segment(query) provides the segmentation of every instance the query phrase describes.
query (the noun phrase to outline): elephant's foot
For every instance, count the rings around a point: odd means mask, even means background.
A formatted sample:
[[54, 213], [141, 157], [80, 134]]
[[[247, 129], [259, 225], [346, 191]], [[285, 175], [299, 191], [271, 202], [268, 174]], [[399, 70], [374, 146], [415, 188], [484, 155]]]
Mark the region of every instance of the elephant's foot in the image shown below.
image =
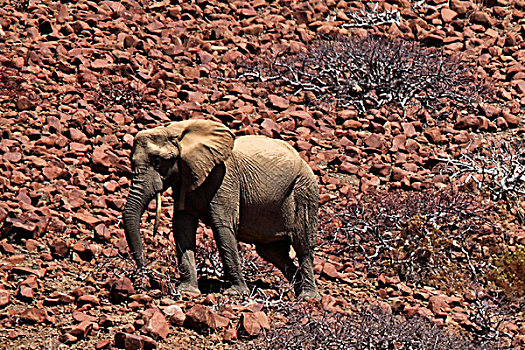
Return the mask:
[[233, 285], [224, 291], [224, 294], [227, 295], [249, 295], [249, 289], [245, 284], [243, 285]]
[[319, 300], [321, 299], [321, 295], [319, 294], [317, 290], [313, 289], [308, 289], [301, 291], [301, 292], [298, 297], [300, 299], [312, 299]]
[[177, 289], [179, 292], [188, 293], [199, 294], [201, 293], [199, 289], [196, 285], [189, 282], [182, 282], [182, 283], [178, 285]]

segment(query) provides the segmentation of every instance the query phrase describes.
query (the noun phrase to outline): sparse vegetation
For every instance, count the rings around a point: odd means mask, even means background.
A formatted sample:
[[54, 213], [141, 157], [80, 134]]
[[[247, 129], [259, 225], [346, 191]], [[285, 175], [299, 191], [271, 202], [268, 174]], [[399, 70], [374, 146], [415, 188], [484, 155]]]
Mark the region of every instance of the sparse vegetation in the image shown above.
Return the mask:
[[502, 247], [502, 251], [493, 256], [493, 264], [495, 267], [490, 272], [490, 278], [508, 295], [512, 297], [521, 298], [525, 303], [525, 246], [519, 244], [512, 246], [508, 246]]
[[371, 194], [361, 196], [357, 202], [349, 206], [346, 213], [336, 213], [326, 224], [325, 237], [330, 244], [336, 244], [339, 251], [362, 260], [368, 267], [370, 272], [397, 275], [403, 280], [415, 284], [429, 284], [445, 288], [471, 282], [483, 278], [486, 267], [482, 259], [473, 259], [482, 255], [483, 236], [489, 239], [496, 232], [496, 227], [492, 226], [485, 215], [489, 210], [488, 206], [483, 207], [476, 197], [459, 191], [430, 189], [425, 191], [409, 193], [398, 191], [381, 195]]
[[420, 318], [405, 319], [404, 317], [384, 313], [378, 310], [364, 308], [355, 313], [346, 315], [333, 313], [319, 313], [319, 311], [297, 307], [291, 307], [282, 315], [286, 317], [286, 323], [282, 326], [269, 331], [259, 340], [250, 345], [247, 349], [266, 349], [309, 350], [350, 349], [354, 350], [377, 349], [417, 349], [421, 350], [432, 349], [496, 349], [490, 344], [477, 345], [459, 337], [450, 335], [441, 329]]
[[319, 38], [307, 47], [307, 51], [297, 54], [282, 52], [272, 59], [263, 60], [245, 69], [239, 77], [254, 78], [259, 81], [283, 87], [291, 93], [296, 95], [305, 92], [311, 92], [317, 101], [334, 102], [341, 107], [353, 106], [362, 112], [383, 106], [400, 107], [404, 114], [410, 106], [431, 111], [438, 111], [453, 100], [455, 108], [470, 109], [475, 101], [484, 95], [481, 82], [472, 71], [468, 64], [457, 57], [446, 56], [440, 49], [426, 47], [415, 41], [369, 35], [364, 38]]

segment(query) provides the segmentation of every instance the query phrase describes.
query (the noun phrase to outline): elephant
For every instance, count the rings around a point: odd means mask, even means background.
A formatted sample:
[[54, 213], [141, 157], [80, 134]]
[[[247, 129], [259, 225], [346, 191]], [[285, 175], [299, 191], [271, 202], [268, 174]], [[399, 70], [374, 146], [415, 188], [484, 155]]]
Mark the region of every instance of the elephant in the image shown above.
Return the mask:
[[[294, 148], [284, 141], [258, 135], [248, 135], [235, 138], [231, 130], [221, 123], [203, 119], [189, 119], [138, 132], [135, 138], [131, 156], [132, 182], [123, 212], [123, 224], [127, 243], [137, 267], [141, 269], [145, 267], [145, 261], [140, 233], [140, 219], [150, 201], [157, 195], [154, 235], [159, 223], [161, 193], [171, 187], [174, 199], [173, 230], [181, 279], [178, 290], [186, 292], [199, 293], [195, 256], [197, 227], [199, 220], [211, 227], [223, 265], [225, 277], [232, 285], [224, 292], [230, 294], [247, 294], [249, 290], [241, 270], [241, 262], [238, 250], [238, 241], [254, 244], [257, 252], [262, 258], [276, 266], [293, 285], [296, 295], [300, 298], [319, 298], [313, 272], [314, 247], [318, 226], [319, 189], [315, 174]], [[299, 263], [298, 268], [290, 256], [290, 246], [295, 250]]]

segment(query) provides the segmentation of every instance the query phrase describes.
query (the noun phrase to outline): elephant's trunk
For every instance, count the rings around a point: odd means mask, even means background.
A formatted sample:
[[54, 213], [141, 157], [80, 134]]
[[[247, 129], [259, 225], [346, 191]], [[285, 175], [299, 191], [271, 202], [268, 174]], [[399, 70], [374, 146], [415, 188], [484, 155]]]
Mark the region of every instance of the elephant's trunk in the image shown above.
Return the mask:
[[[133, 184], [130, 190], [126, 204], [123, 213], [123, 221], [126, 238], [128, 246], [136, 263], [138, 268], [144, 267], [145, 261], [143, 247], [140, 232], [140, 219], [148, 204], [157, 192], [160, 197], [160, 193], [162, 186], [152, 180], [150, 175], [149, 179], [144, 181], [144, 176], [140, 179], [134, 179]], [[159, 206], [159, 202], [157, 202], [157, 206]]]

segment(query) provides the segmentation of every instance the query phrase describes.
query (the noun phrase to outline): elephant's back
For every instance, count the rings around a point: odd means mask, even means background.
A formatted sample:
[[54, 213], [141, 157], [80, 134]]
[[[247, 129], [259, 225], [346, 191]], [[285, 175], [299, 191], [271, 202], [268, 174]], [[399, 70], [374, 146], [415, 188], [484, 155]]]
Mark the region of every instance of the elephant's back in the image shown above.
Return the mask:
[[242, 136], [236, 139], [234, 144], [233, 153], [241, 157], [246, 157], [254, 159], [255, 161], [266, 162], [286, 163], [299, 170], [301, 166], [301, 158], [295, 149], [290, 145], [284, 141], [270, 138], [265, 136], [257, 135], [252, 135], [248, 136]]

